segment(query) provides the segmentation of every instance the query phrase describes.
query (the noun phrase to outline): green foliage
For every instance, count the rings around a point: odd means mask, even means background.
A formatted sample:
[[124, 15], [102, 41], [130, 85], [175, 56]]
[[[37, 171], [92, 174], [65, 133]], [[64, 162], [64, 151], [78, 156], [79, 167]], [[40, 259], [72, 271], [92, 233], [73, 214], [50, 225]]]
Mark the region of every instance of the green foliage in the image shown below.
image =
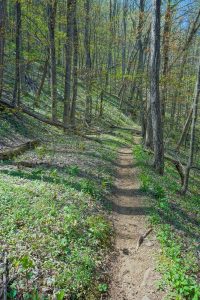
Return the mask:
[[[190, 219], [189, 214], [196, 209], [197, 202], [195, 202], [196, 196], [194, 195], [190, 196], [190, 199], [178, 197], [177, 192], [178, 188], [177, 177], [171, 166], [166, 165], [165, 174], [163, 177], [156, 175], [148, 164], [149, 159], [147, 154], [143, 150], [141, 146], [135, 146], [133, 152], [136, 159], [140, 167], [140, 176], [141, 188], [150, 198], [148, 203], [152, 205], [149, 218], [150, 222], [156, 227], [157, 237], [160, 242], [162, 251], [159, 260], [159, 271], [163, 274], [163, 278], [160, 284], [160, 288], [164, 288], [166, 285], [171, 288], [168, 297], [170, 299], [175, 299], [179, 300], [186, 299], [190, 300], [199, 299], [200, 295], [200, 287], [197, 281], [197, 274], [199, 270], [196, 253], [197, 253], [197, 244], [193, 238], [191, 238], [195, 232], [199, 233], [198, 223], [198, 219], [194, 221]], [[184, 235], [180, 234], [180, 229], [185, 233]]]
[[98, 290], [102, 293], [104, 293], [108, 291], [108, 285], [105, 283], [101, 283], [100, 285], [99, 283]]
[[47, 152], [47, 147], [44, 145], [37, 147], [35, 150], [37, 154], [39, 159], [43, 159]]
[[65, 292], [66, 291], [62, 290], [58, 292], [57, 292], [56, 296], [56, 300], [63, 300], [65, 296]]
[[[92, 290], [99, 294], [107, 292], [108, 286], [99, 279], [98, 270], [104, 258], [106, 249], [110, 245], [111, 227], [106, 218], [106, 211], [102, 212], [101, 203], [105, 204], [106, 194], [110, 191], [113, 181], [112, 177], [114, 164], [116, 160], [118, 147], [129, 145], [132, 140], [131, 134], [115, 130], [112, 134], [104, 134], [97, 137], [102, 143], [91, 142], [81, 138], [69, 135], [62, 135], [59, 129], [45, 125], [33, 119], [29, 119], [19, 113], [20, 118], [15, 118], [12, 113], [9, 117], [6, 111], [6, 118], [2, 121], [0, 131], [2, 137], [17, 136], [21, 140], [25, 138], [37, 137], [50, 141], [47, 145], [42, 145], [17, 157], [16, 161], [27, 161], [33, 162], [33, 168], [12, 165], [8, 161], [1, 165], [0, 180], [0, 241], [1, 239], [0, 251], [6, 247], [9, 251], [10, 277], [17, 277], [9, 287], [9, 299], [39, 299], [46, 300], [51, 298], [60, 299], [88, 299], [87, 294]], [[116, 108], [116, 99], [106, 96], [105, 103], [105, 114], [101, 121], [106, 128], [108, 120], [112, 123], [117, 123], [122, 126], [133, 126], [132, 122]], [[46, 101], [50, 95], [47, 81], [40, 100], [40, 112], [50, 117], [51, 107]], [[77, 107], [82, 108], [85, 103], [85, 88], [80, 87], [81, 100]], [[24, 104], [32, 105], [33, 98], [29, 94], [23, 98]], [[28, 54], [24, 52], [26, 59], [36, 59], [35, 53]], [[61, 100], [58, 104], [58, 115], [62, 115], [62, 103]], [[58, 92], [62, 91], [62, 85], [58, 81]], [[34, 166], [34, 162], [42, 163], [40, 167]], [[77, 118], [82, 118], [81, 114], [77, 111]], [[98, 97], [99, 93], [92, 93], [94, 97]], [[78, 122], [77, 126], [81, 126]]]
[[144, 173], [140, 173], [139, 176], [140, 181], [141, 185], [141, 189], [143, 192], [147, 192], [150, 190], [150, 186], [151, 180], [150, 182], [150, 177], [149, 175]]
[[[0, 250], [9, 245], [9, 262], [11, 267], [10, 276], [16, 275], [16, 279], [9, 288], [9, 299], [49, 299], [52, 295], [56, 299], [85, 299], [92, 289], [96, 293], [104, 293], [108, 288], [106, 284], [99, 285], [96, 271], [102, 262], [106, 248], [110, 246], [111, 227], [101, 209], [100, 203], [104, 203], [105, 195], [109, 192], [112, 185], [113, 163], [116, 159], [118, 146], [129, 144], [130, 135], [124, 136], [120, 134], [118, 136], [106, 135], [102, 137], [102, 144], [96, 143], [87, 143], [78, 138], [63, 136], [57, 137], [54, 131], [53, 136], [56, 140], [56, 146], [52, 143], [38, 147], [33, 151], [29, 151], [18, 157], [16, 161], [38, 161], [44, 163], [40, 167], [26, 168], [6, 165], [11, 162], [2, 163], [0, 175], [0, 238], [2, 242]], [[68, 149], [65, 154], [65, 144]], [[73, 157], [68, 152], [73, 152]]]
[[[76, 295], [78, 294], [82, 295], [93, 279], [93, 273], [101, 258], [99, 251], [106, 246], [110, 235], [110, 226], [102, 215], [92, 213], [90, 201], [87, 197], [88, 189], [83, 190], [85, 194], [77, 192], [70, 188], [66, 189], [62, 186], [44, 183], [43, 181], [28, 182], [21, 184], [24, 180], [13, 178], [10, 176], [0, 176], [0, 194], [1, 200], [0, 207], [4, 214], [1, 219], [1, 228], [0, 232], [1, 238], [10, 245], [9, 259], [16, 274], [20, 274], [18, 285], [11, 286], [10, 297], [13, 299], [20, 296], [18, 288], [22, 289], [24, 297], [28, 297], [27, 290], [29, 294], [33, 294], [36, 287], [34, 283], [39, 268], [42, 273], [50, 274], [46, 279], [48, 287], [53, 286], [62, 290], [56, 294], [57, 299], [62, 299], [63, 295], [72, 294]], [[56, 171], [53, 176], [57, 176]], [[50, 276], [51, 272], [55, 275]], [[86, 186], [88, 188], [88, 182]]]
[[80, 172], [80, 170], [78, 166], [76, 165], [72, 165], [67, 168], [67, 173], [71, 175], [72, 176], [77, 176]]
[[138, 163], [143, 165], [145, 161], [146, 162], [148, 163], [149, 161], [149, 155], [144, 151], [140, 145], [135, 145], [133, 149], [133, 152], [134, 156], [136, 159]]
[[85, 193], [86, 193], [90, 195], [95, 199], [100, 200], [101, 198], [101, 191], [97, 185], [93, 182], [91, 180], [85, 179], [83, 179], [79, 181], [80, 186], [82, 191]]
[[108, 238], [111, 231], [111, 228], [109, 224], [105, 220], [102, 216], [89, 216], [86, 220], [87, 225], [88, 223], [89, 229], [89, 230], [96, 240], [94, 242], [98, 241], [103, 244], [106, 244], [110, 242], [109, 238]]
[[196, 275], [192, 274], [198, 271], [198, 268], [195, 267], [196, 263], [193, 252], [190, 250], [187, 254], [183, 256], [184, 248], [183, 250], [182, 240], [176, 241], [177, 237], [175, 235], [171, 230], [170, 226], [163, 226], [160, 230], [158, 234], [158, 238], [162, 245], [163, 252], [160, 258], [161, 267], [160, 267], [163, 274], [163, 280], [160, 285], [167, 284], [171, 286], [172, 290], [170, 294], [171, 297], [176, 297], [176, 299], [199, 299], [200, 293], [200, 287], [197, 281]]

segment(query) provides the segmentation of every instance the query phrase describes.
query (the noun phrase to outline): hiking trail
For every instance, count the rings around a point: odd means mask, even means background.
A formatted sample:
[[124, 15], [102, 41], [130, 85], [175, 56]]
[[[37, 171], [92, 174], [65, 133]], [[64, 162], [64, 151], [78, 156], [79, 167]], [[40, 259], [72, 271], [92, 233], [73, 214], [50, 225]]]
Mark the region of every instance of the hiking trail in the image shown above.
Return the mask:
[[156, 288], [156, 282], [161, 276], [155, 271], [155, 257], [160, 251], [154, 232], [150, 232], [144, 239], [138, 250], [137, 249], [138, 243], [141, 236], [147, 233], [149, 229], [146, 215], [148, 207], [146, 206], [146, 202], [139, 188], [138, 171], [134, 163], [131, 148], [123, 148], [119, 150], [119, 156], [117, 164], [116, 177], [114, 188], [114, 193], [111, 199], [113, 212], [112, 215], [112, 219], [115, 231], [115, 250], [112, 259], [110, 275], [111, 279], [109, 297], [110, 300], [159, 300], [163, 299], [163, 293]]

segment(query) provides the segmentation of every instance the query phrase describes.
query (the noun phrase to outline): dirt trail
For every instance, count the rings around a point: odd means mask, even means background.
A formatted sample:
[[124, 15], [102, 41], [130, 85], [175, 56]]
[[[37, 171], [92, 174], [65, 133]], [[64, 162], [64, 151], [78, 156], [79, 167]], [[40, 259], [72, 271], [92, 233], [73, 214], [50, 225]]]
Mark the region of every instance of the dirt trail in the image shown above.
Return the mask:
[[138, 173], [134, 163], [131, 149], [123, 148], [119, 151], [119, 157], [117, 165], [117, 176], [115, 184], [115, 191], [112, 199], [113, 219], [116, 234], [115, 245], [116, 255], [113, 256], [111, 271], [110, 300], [132, 300], [136, 299], [140, 300], [159, 300], [163, 299], [163, 294], [156, 289], [155, 284], [159, 277], [159, 275], [155, 270], [155, 254], [158, 253], [159, 249], [154, 233], [149, 234], [140, 247], [137, 252], [136, 249], [139, 237], [148, 231], [146, 216], [146, 210], [145, 201], [139, 189]]

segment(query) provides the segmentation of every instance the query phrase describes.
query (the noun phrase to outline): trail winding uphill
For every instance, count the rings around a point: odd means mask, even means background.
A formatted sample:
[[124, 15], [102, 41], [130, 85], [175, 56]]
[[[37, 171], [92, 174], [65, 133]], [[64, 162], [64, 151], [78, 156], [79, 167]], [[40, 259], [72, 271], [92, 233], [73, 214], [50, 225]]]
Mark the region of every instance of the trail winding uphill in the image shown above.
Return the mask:
[[[117, 166], [117, 173], [113, 198], [111, 199], [112, 203], [113, 215], [112, 217], [116, 234], [115, 241], [115, 253], [113, 256], [111, 270], [111, 279], [109, 300], [132, 300], [136, 299], [147, 300], [160, 300], [163, 298], [163, 294], [155, 288], [156, 282], [159, 278], [159, 274], [155, 270], [155, 255], [159, 253], [159, 248], [154, 234], [147, 226], [146, 214], [148, 208], [146, 205], [145, 200], [139, 189], [138, 173], [133, 161], [132, 151], [128, 148], [122, 148], [119, 152], [119, 156]], [[144, 234], [148, 235], [143, 239]]]

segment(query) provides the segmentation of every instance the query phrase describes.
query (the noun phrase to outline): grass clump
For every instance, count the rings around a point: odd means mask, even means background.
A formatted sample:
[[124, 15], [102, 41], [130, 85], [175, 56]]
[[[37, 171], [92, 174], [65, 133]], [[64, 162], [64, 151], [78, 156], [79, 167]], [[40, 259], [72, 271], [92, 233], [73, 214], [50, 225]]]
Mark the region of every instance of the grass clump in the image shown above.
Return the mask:
[[156, 229], [158, 239], [161, 245], [162, 252], [159, 261], [159, 269], [163, 276], [160, 284], [160, 288], [164, 288], [168, 287], [169, 291], [167, 298], [170, 299], [183, 300], [181, 299], [196, 300], [200, 298], [200, 286], [198, 282], [198, 275], [199, 269], [197, 253], [198, 253], [199, 230], [200, 220], [198, 213], [194, 213], [197, 208], [195, 199], [199, 198], [197, 194], [193, 193], [189, 196], [182, 197], [178, 195], [179, 184], [176, 172], [171, 165], [166, 163], [165, 171], [165, 175], [162, 177], [154, 173], [150, 165], [150, 161], [151, 157], [138, 145], [134, 147], [133, 153], [140, 169], [140, 176], [141, 190], [148, 195], [147, 200], [151, 207], [149, 211], [149, 217], [150, 221]]

